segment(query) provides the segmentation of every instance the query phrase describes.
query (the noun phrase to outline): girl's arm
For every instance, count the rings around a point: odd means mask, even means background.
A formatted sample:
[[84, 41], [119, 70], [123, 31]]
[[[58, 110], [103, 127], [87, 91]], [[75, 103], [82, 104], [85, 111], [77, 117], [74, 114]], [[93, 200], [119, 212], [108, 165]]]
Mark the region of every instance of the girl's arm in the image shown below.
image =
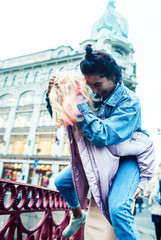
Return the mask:
[[110, 117], [103, 120], [100, 120], [91, 110], [87, 103], [78, 104], [78, 107], [79, 111], [84, 115], [78, 115], [78, 117], [82, 118], [83, 116], [83, 121], [79, 122], [78, 123], [78, 124], [82, 131], [88, 139], [93, 145], [100, 146], [106, 146], [116, 144], [130, 138], [135, 130], [136, 124], [137, 121], [140, 113], [140, 104], [138, 99], [136, 96], [132, 98], [128, 97], [119, 103], [118, 102], [118, 106], [115, 106], [115, 109]]
[[47, 92], [46, 94], [46, 98], [45, 99], [47, 104], [46, 107], [51, 117], [52, 117], [52, 108], [50, 104], [49, 98]]

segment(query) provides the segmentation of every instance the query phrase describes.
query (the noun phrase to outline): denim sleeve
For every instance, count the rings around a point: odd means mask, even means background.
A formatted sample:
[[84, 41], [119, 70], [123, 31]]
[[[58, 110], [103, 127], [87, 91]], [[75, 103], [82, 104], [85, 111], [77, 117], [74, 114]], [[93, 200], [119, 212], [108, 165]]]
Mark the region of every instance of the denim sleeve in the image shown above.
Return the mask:
[[48, 95], [46, 93], [46, 98], [45, 99], [47, 104], [46, 107], [51, 117], [52, 117], [52, 110], [49, 99]]
[[91, 110], [87, 103], [83, 103], [78, 105], [78, 109], [82, 114], [77, 116], [84, 119], [80, 122], [77, 122], [82, 131], [91, 143], [96, 146], [106, 146], [116, 144], [124, 141], [131, 137], [135, 129], [140, 110], [140, 105], [139, 101], [137, 97], [135, 99], [131, 99], [127, 97], [127, 98], [120, 102], [113, 112], [110, 117], [103, 120], [99, 119]]
[[160, 204], [161, 204], [161, 200], [159, 196], [160, 192], [159, 194], [159, 180], [156, 185], [154, 190], [153, 195], [156, 201]]

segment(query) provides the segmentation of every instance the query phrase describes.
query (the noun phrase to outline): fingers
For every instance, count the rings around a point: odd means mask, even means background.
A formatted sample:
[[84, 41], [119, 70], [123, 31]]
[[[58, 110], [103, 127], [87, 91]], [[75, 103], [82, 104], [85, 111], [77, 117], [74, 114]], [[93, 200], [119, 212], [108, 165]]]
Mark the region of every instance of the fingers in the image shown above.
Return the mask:
[[54, 83], [56, 77], [54, 76], [52, 76], [49, 80], [47, 94], [49, 95]]
[[49, 83], [54, 83], [56, 77], [54, 76], [53, 76], [49, 79]]
[[133, 199], [136, 199], [139, 195], [141, 192], [141, 190], [138, 186], [134, 194], [133, 195]]

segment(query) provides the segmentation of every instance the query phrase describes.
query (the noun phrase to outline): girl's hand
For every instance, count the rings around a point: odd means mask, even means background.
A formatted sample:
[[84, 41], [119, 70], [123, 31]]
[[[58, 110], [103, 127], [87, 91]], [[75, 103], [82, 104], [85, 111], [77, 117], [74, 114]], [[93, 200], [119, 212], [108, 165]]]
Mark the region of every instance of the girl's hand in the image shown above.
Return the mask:
[[137, 187], [137, 188], [133, 196], [133, 199], [136, 199], [138, 197], [142, 190], [141, 188]]

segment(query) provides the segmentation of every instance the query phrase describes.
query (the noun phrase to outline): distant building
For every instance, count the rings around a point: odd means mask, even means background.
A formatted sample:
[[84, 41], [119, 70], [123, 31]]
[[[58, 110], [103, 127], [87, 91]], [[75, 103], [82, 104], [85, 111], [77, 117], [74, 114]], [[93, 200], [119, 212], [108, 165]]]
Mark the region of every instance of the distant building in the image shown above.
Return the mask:
[[0, 177], [3, 178], [42, 185], [43, 183], [43, 177], [53, 174], [49, 185], [52, 187], [54, 176], [65, 166], [69, 164], [69, 144], [64, 128], [56, 129], [46, 109], [45, 96], [49, 79], [56, 71], [73, 70], [80, 73], [79, 64], [84, 55], [84, 49], [86, 45], [90, 43], [95, 50], [103, 50], [111, 54], [116, 60], [122, 69], [123, 79], [125, 85], [135, 92], [136, 84], [136, 65], [133, 61], [133, 57], [134, 51], [132, 46], [128, 39], [128, 26], [127, 22], [120, 14], [116, 12], [114, 0], [110, 0], [104, 14], [94, 25], [92, 29], [91, 38], [80, 43], [79, 51], [75, 51], [71, 46], [59, 46], [58, 48], [4, 60], [0, 62]]

